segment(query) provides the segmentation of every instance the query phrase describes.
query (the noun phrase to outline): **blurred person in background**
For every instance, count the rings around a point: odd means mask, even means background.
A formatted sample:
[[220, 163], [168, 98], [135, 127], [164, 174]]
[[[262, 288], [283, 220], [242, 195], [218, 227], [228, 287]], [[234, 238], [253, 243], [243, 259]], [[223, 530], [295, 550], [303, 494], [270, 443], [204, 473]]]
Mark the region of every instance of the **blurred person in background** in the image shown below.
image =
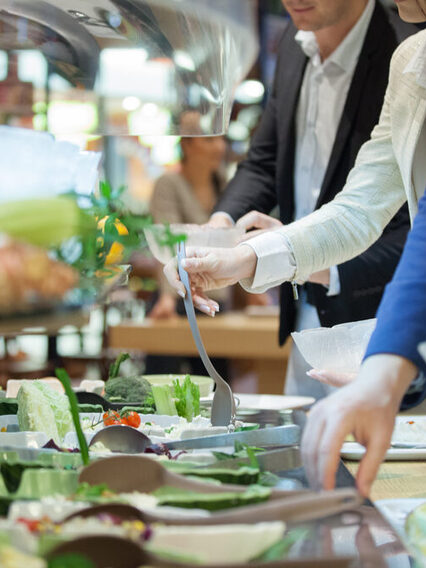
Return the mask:
[[[269, 229], [302, 218], [331, 200], [342, 189], [360, 147], [368, 138], [379, 117], [387, 82], [391, 55], [400, 41], [416, 30], [374, 0], [281, 0], [291, 18], [285, 30], [280, 44], [273, 88], [261, 121], [253, 140], [246, 160], [241, 163], [235, 176], [228, 186], [209, 222], [213, 226], [229, 226], [234, 222], [248, 229]], [[283, 283], [280, 288], [280, 322], [279, 343], [283, 345], [291, 331], [336, 324], [374, 317], [385, 286], [391, 278], [399, 259], [409, 226], [408, 214], [405, 207], [393, 219], [379, 240], [361, 255], [342, 264], [312, 275], [299, 291], [300, 299], [295, 302], [291, 283]], [[285, 393], [293, 395], [309, 395], [319, 399], [327, 394], [331, 388], [305, 376], [309, 368], [297, 348], [293, 347], [288, 366]], [[268, 216], [277, 204], [280, 210], [280, 221]]]
[[[193, 224], [202, 225], [207, 222], [226, 183], [222, 168], [226, 150], [226, 142], [223, 136], [198, 136], [196, 137], [182, 137], [180, 142], [181, 158], [179, 171], [164, 174], [156, 181], [150, 203], [150, 212], [155, 223], [182, 224]], [[146, 374], [154, 374], [188, 372], [197, 375], [205, 375], [206, 371], [200, 359], [148, 355], [146, 359]], [[154, 305], [148, 311], [149, 317], [155, 319], [165, 319], [185, 314], [183, 302], [159, 270], [159, 292], [154, 301]], [[224, 309], [229, 300], [229, 291], [222, 290], [216, 292], [212, 297]], [[216, 359], [214, 363], [224, 378], [228, 375], [226, 362], [222, 359]], [[191, 133], [200, 129], [194, 122], [199, 120], [196, 113], [188, 113], [187, 123], [190, 119]]]

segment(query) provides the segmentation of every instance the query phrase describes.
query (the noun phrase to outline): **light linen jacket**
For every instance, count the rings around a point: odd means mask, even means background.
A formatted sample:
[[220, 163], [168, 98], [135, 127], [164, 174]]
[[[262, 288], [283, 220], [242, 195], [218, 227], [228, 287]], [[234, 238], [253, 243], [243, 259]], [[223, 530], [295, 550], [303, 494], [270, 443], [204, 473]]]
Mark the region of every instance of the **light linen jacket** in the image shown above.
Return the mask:
[[[407, 199], [412, 222], [418, 210], [418, 202], [424, 191], [426, 179], [420, 187], [414, 187], [412, 170], [419, 166], [419, 159], [426, 161], [426, 146], [422, 158], [416, 150], [426, 118], [426, 84], [422, 85], [416, 73], [408, 70], [417, 55], [426, 54], [426, 29], [404, 40], [395, 52], [391, 62], [389, 82], [379, 122], [373, 131], [370, 140], [363, 145], [343, 189], [333, 200], [305, 218], [276, 230], [276, 239], [282, 241], [282, 245], [274, 247], [273, 255], [277, 255], [276, 262], [270, 263], [277, 267], [276, 275], [262, 275], [260, 270], [256, 270], [254, 282], [244, 282], [244, 287], [252, 292], [260, 292], [292, 277], [299, 282], [305, 281], [312, 273], [346, 261], [358, 255], [378, 239], [384, 228]], [[294, 275], [289, 275], [289, 265], [294, 265], [293, 261], [288, 262], [288, 242], [292, 248], [296, 267]], [[262, 234], [248, 242], [259, 240], [259, 249], [265, 250], [266, 241], [262, 244]], [[277, 260], [280, 248], [281, 260]], [[416, 163], [412, 162], [416, 154]]]

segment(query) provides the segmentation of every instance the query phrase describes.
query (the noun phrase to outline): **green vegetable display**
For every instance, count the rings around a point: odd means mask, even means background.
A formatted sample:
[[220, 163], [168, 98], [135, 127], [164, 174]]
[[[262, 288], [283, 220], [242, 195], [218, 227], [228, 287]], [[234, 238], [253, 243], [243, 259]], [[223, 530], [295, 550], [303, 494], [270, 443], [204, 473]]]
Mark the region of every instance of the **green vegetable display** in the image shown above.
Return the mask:
[[157, 497], [159, 506], [169, 506], [185, 508], [196, 508], [211, 511], [215, 511], [268, 501], [270, 494], [270, 489], [255, 485], [249, 487], [246, 491], [239, 493], [228, 492], [218, 493], [201, 493], [164, 486], [151, 493]]
[[70, 408], [70, 404], [67, 396], [59, 393], [42, 381], [35, 380], [32, 384], [41, 391], [48, 401], [50, 406], [53, 411], [60, 438], [63, 439], [67, 432], [71, 431], [73, 427], [73, 423]]
[[200, 393], [199, 386], [191, 381], [190, 376], [186, 375], [182, 385], [178, 380], [173, 381], [174, 390], [176, 399], [176, 407], [178, 415], [185, 418], [190, 422], [196, 416], [200, 415]]
[[36, 381], [26, 381], [20, 388], [17, 395], [18, 407], [17, 415], [18, 419], [19, 427], [21, 431], [32, 431], [45, 432], [49, 439], [53, 439], [57, 445], [61, 445], [61, 440], [55, 418], [55, 414], [50, 403], [44, 394], [37, 387], [34, 383]]
[[119, 377], [108, 380], [105, 386], [105, 398], [112, 402], [122, 402], [137, 403], [145, 406], [145, 401], [152, 396], [151, 386], [148, 381], [141, 376], [133, 376], [129, 377]]
[[78, 402], [74, 391], [72, 390], [70, 378], [64, 369], [56, 369], [56, 376], [61, 382], [64, 388], [69, 401], [73, 421], [75, 430], [76, 431], [80, 449], [83, 465], [87, 465], [89, 462], [89, 452], [87, 442], [82, 430], [79, 417]]
[[159, 414], [173, 416], [177, 415], [177, 411], [175, 402], [173, 399], [168, 385], [152, 385], [152, 394], [154, 399], [156, 410]]
[[199, 386], [191, 381], [190, 376], [187, 374], [182, 384], [177, 380], [173, 381], [174, 398], [173, 398], [168, 385], [152, 385], [152, 392], [158, 414], [175, 415], [185, 418], [188, 422], [192, 421], [194, 417], [200, 415], [200, 393]]
[[203, 479], [212, 479], [222, 482], [220, 483], [243, 485], [258, 484], [260, 477], [260, 470], [257, 468], [249, 466], [243, 466], [237, 469], [223, 468], [212, 466], [203, 468], [191, 467], [186, 468], [184, 463], [180, 469], [179, 467], [178, 473], [186, 476], [197, 477]]
[[122, 377], [118, 375], [121, 363], [130, 357], [128, 353], [121, 353], [110, 367], [108, 380], [105, 386], [105, 398], [112, 402], [122, 402], [137, 403], [148, 409], [153, 407], [153, 403], [151, 386], [147, 380], [141, 376]]

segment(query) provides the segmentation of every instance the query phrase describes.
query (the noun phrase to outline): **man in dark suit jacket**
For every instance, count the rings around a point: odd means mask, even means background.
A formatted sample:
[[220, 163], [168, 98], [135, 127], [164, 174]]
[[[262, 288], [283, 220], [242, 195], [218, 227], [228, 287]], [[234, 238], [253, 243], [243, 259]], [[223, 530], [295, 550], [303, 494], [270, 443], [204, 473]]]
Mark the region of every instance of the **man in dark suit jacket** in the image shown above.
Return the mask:
[[[297, 141], [296, 130], [296, 116], [308, 58], [295, 38], [298, 29], [289, 21], [280, 43], [273, 88], [259, 126], [253, 139], [247, 158], [241, 163], [235, 176], [229, 184], [210, 221], [212, 226], [225, 226], [231, 223], [229, 216], [235, 221], [253, 210], [268, 214], [278, 205], [280, 213], [280, 221], [284, 224], [293, 222], [295, 214], [295, 166]], [[373, 11], [353, 74], [327, 166], [316, 203], [315, 210], [329, 201], [342, 189], [361, 146], [368, 138], [379, 117], [387, 84], [390, 58], [399, 42], [418, 30], [414, 26], [403, 23], [393, 12], [386, 9], [377, 1], [373, 8], [370, 1], [369, 6]], [[321, 284], [309, 282], [304, 285], [307, 301], [316, 308], [321, 325], [325, 326], [374, 317], [385, 286], [392, 277], [402, 251], [409, 226], [408, 213], [405, 206], [390, 223], [380, 239], [364, 253], [337, 267], [341, 293], [331, 296], [327, 294], [327, 288]], [[307, 3], [303, 0], [282, 0], [285, 6], [298, 24], [306, 30], [310, 25], [315, 34], [321, 33], [321, 21], [304, 24], [304, 19], [308, 20], [310, 6], [314, 6], [321, 19], [321, 10], [330, 12], [331, 19], [346, 2], [360, 5], [360, 0], [315, 0]], [[295, 326], [297, 306], [290, 282], [281, 285], [280, 298], [281, 306], [279, 340], [281, 346]], [[256, 228], [269, 228], [261, 222], [252, 224]], [[323, 25], [329, 24], [323, 16]], [[313, 282], [322, 281], [312, 277]]]

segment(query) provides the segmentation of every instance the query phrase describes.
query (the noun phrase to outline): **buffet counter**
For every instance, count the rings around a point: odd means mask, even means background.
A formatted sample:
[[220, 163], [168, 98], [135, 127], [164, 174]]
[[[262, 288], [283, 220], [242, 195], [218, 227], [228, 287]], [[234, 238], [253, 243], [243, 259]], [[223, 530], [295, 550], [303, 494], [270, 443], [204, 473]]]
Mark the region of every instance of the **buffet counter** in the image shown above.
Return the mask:
[[[274, 316], [264, 316], [256, 317], [247, 315], [241, 312], [230, 312], [213, 318], [203, 317], [197, 318], [203, 341], [210, 357], [226, 357], [234, 359], [245, 359], [253, 361], [258, 378], [258, 393], [283, 394], [286, 367], [292, 340], [288, 340], [281, 349], [278, 344], [278, 318]], [[164, 320], [152, 320], [148, 317], [141, 323], [126, 321], [118, 325], [109, 327], [108, 334], [108, 345], [113, 348], [125, 350], [138, 350], [146, 353], [160, 355], [198, 355], [186, 316]]]

